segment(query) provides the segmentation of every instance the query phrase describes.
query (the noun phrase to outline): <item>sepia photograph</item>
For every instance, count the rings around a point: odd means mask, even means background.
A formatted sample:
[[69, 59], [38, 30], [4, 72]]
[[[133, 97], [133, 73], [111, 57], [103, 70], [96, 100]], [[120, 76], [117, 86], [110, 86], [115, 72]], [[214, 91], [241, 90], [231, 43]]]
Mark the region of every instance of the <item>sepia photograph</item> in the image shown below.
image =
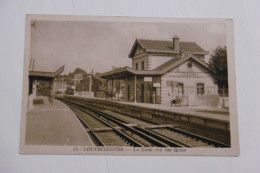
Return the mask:
[[237, 117], [235, 74], [234, 40], [233, 21], [229, 19], [183, 19], [161, 18], [109, 17], [84, 16], [40, 15], [28, 14], [26, 18], [25, 31], [25, 48], [21, 121], [20, 153], [25, 154], [94, 154], [117, 155], [197, 155], [220, 156], [239, 156], [239, 143]]

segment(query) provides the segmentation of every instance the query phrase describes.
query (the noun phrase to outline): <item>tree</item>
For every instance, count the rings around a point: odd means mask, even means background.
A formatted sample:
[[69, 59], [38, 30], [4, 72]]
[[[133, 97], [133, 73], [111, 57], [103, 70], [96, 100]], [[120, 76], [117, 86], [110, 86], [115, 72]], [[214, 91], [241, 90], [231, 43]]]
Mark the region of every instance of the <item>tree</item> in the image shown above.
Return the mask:
[[214, 72], [214, 77], [219, 87], [229, 88], [228, 87], [228, 77], [227, 60], [227, 51], [226, 47], [222, 48], [223, 47], [217, 47], [211, 55], [210, 62], [209, 60], [209, 65], [210, 69]]
[[103, 81], [101, 80], [104, 80], [94, 75], [92, 75], [92, 92], [97, 93], [95, 92], [99, 92], [103, 90], [102, 86], [103, 84], [102, 83]]

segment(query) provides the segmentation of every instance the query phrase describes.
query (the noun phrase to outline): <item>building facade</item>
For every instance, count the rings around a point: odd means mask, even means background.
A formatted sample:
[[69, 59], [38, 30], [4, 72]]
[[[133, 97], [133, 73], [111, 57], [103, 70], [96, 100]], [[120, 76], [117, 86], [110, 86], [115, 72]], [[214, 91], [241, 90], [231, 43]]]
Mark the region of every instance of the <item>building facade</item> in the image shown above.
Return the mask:
[[178, 37], [174, 37], [172, 41], [150, 40], [146, 40], [136, 39], [128, 57], [132, 59], [132, 67], [126, 67], [113, 70], [102, 74], [101, 77], [107, 80], [124, 80], [125, 88], [124, 86], [123, 97], [125, 101], [162, 104], [169, 104], [173, 100], [178, 100], [180, 105], [192, 105], [217, 104], [217, 98], [218, 88], [213, 78], [213, 74], [205, 60], [205, 56], [209, 53], [203, 49], [194, 42], [180, 42]]

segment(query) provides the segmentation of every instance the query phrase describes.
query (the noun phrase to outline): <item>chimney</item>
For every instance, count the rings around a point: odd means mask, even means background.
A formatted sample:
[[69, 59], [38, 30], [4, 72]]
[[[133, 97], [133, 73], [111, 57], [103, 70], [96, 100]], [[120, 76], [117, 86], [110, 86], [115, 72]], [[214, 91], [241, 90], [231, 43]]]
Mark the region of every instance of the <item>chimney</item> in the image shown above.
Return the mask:
[[173, 36], [175, 37], [171, 39], [173, 39], [173, 48], [175, 51], [179, 51], [179, 37], [177, 36]]

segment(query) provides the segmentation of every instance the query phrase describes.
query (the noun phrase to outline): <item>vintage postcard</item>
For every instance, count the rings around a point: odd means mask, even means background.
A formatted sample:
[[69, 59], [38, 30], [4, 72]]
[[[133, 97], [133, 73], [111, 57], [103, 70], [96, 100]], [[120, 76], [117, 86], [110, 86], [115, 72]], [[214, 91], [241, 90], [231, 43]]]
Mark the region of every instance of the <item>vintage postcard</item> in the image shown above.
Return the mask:
[[187, 19], [120, 17], [69, 16], [55, 15], [38, 15], [28, 14], [26, 18], [25, 49], [24, 68], [20, 153], [25, 154], [98, 154], [121, 155], [197, 155], [220, 156], [239, 156], [238, 124], [237, 119], [234, 46], [233, 20], [229, 19]]

